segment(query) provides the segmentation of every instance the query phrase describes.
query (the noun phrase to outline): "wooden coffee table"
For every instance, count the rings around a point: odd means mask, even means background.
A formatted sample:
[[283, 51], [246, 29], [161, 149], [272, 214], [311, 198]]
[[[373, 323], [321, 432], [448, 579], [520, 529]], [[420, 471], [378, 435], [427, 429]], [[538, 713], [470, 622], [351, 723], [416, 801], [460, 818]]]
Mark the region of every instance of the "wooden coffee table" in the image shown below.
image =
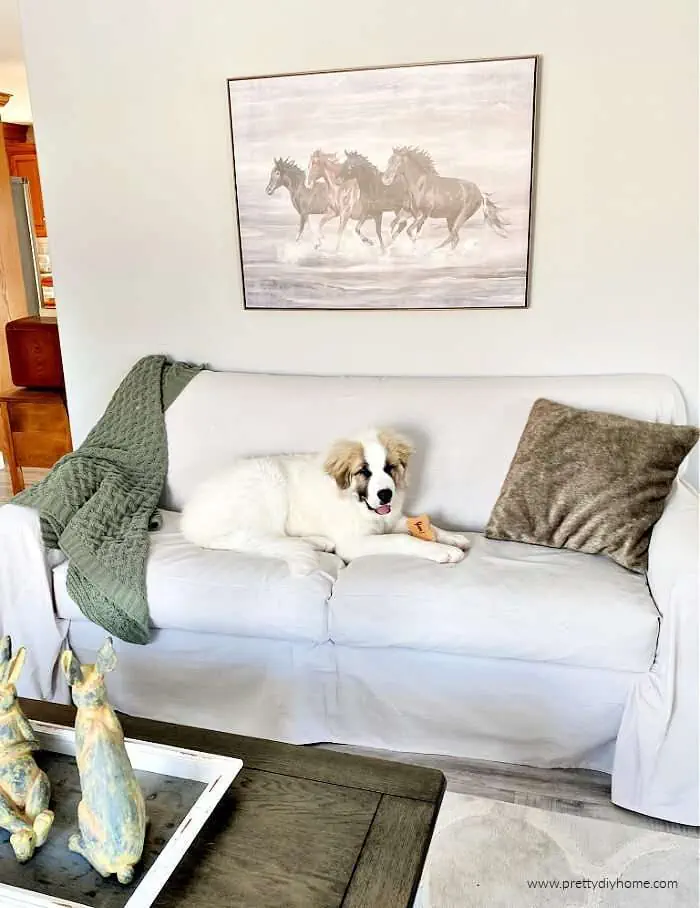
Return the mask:
[[[413, 902], [445, 786], [443, 773], [431, 769], [119, 715], [127, 737], [239, 757], [245, 766], [156, 902], [158, 908], [320, 908], [408, 908]], [[28, 718], [71, 726], [75, 713], [74, 708], [25, 699], [22, 704]]]

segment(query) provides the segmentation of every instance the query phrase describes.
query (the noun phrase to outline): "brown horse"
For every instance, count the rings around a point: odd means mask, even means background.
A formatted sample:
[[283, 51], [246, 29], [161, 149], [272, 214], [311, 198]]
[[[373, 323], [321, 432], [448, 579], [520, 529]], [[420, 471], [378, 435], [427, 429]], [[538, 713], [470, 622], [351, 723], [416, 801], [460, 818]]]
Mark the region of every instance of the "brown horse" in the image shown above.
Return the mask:
[[382, 180], [382, 172], [363, 155], [355, 151], [345, 150], [346, 159], [342, 166], [340, 175], [343, 180], [356, 179], [360, 189], [360, 200], [362, 215], [358, 221], [355, 232], [365, 244], [372, 242], [361, 234], [361, 228], [367, 219], [373, 219], [382, 254], [386, 250], [382, 235], [382, 221], [383, 213], [393, 211], [394, 217], [390, 229], [393, 237], [395, 231], [399, 232], [411, 216], [410, 201], [402, 178], [395, 179], [388, 187]]
[[285, 187], [288, 191], [293, 206], [299, 215], [299, 225], [296, 238], [297, 243], [301, 240], [310, 214], [324, 214], [328, 209], [328, 193], [326, 185], [321, 182], [315, 184], [310, 189], [305, 186], [305, 176], [304, 171], [288, 158], [275, 158], [266, 189], [267, 195], [272, 196], [278, 188]]
[[341, 176], [342, 164], [338, 162], [336, 154], [326, 153], [318, 149], [311, 154], [305, 177], [305, 185], [308, 190], [319, 180], [326, 183], [328, 190], [328, 209], [321, 218], [319, 224], [319, 238], [316, 245], [317, 249], [321, 245], [323, 225], [335, 217], [339, 217], [336, 252], [340, 249], [343, 234], [348, 221], [352, 217], [358, 220], [363, 214], [360, 202], [360, 189], [356, 179], [343, 180]]
[[459, 244], [459, 228], [481, 208], [486, 222], [500, 237], [507, 237], [506, 224], [497, 205], [471, 181], [440, 176], [437, 171], [430, 155], [425, 151], [412, 147], [403, 146], [394, 148], [381, 181], [388, 187], [398, 178], [403, 178], [407, 188], [411, 212], [416, 219], [406, 231], [415, 241], [427, 218], [445, 218], [448, 229], [448, 236], [437, 248], [449, 245], [454, 248]]

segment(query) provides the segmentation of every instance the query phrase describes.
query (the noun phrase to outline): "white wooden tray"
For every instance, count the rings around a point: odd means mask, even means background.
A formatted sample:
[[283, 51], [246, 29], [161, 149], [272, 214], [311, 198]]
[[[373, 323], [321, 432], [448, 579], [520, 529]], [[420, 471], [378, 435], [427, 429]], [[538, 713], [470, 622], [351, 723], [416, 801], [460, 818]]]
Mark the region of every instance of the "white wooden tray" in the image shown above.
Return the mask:
[[[187, 813], [174, 830], [151, 866], [139, 876], [138, 866], [136, 882], [125, 888], [130, 893], [123, 903], [123, 908], [150, 908], [163, 887], [242, 767], [242, 761], [238, 759], [134, 740], [126, 739], [127, 752], [135, 770], [172, 778], [203, 783], [203, 789]], [[100, 908], [100, 883], [108, 885], [112, 888], [119, 883], [104, 881], [95, 874], [98, 881], [94, 886], [94, 897], [89, 901], [72, 901], [48, 892], [39, 892], [0, 882], [0, 907], [5, 908], [85, 908]], [[75, 756], [75, 740], [74, 729], [47, 723], [31, 721], [43, 752]], [[43, 849], [38, 849], [35, 857], [21, 868], [21, 872], [29, 871]], [[9, 844], [2, 844], [3, 859], [8, 860], [6, 849], [14, 862]], [[72, 817], [72, 831], [77, 831], [77, 815]], [[21, 875], [13, 873], [14, 879], [21, 879]], [[54, 827], [49, 839], [58, 832]], [[81, 861], [90, 869], [84, 859], [76, 856]]]

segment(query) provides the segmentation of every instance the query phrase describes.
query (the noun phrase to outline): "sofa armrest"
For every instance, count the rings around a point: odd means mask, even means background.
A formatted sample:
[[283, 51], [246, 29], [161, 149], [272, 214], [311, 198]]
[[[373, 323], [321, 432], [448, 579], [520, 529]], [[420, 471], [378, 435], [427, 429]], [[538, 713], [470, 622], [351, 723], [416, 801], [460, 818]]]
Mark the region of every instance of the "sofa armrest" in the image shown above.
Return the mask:
[[54, 699], [67, 700], [67, 689], [55, 667], [67, 634], [67, 622], [56, 617], [53, 597], [52, 568], [60, 559], [60, 553], [47, 552], [42, 539], [39, 515], [35, 510], [17, 505], [7, 504], [0, 507], [0, 635], [10, 634], [15, 649], [24, 644], [28, 650], [25, 666], [17, 686], [21, 696], [50, 700]]
[[698, 493], [682, 482], [676, 482], [662, 516], [653, 530], [649, 552], [648, 584], [660, 615], [660, 629], [655, 660], [649, 672], [641, 676], [635, 684], [624, 713], [618, 737], [613, 774], [612, 800], [621, 806], [642, 813], [691, 825], [700, 825], [700, 803], [698, 754], [700, 707], [700, 673], [698, 645]]
[[675, 484], [662, 515], [652, 532], [649, 550], [648, 579], [650, 590], [662, 617], [670, 615], [671, 611], [681, 611], [687, 618], [698, 617], [698, 492], [680, 481]]

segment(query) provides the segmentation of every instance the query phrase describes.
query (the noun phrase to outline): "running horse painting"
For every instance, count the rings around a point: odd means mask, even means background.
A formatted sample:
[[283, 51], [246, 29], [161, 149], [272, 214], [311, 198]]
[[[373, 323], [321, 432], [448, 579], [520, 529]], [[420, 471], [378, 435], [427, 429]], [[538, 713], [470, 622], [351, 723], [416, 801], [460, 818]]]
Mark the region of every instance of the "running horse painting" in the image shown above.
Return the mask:
[[533, 191], [537, 57], [395, 65], [369, 68], [240, 76], [228, 80], [235, 218], [244, 308], [259, 310], [384, 310], [525, 308], [528, 304]]
[[318, 149], [311, 154], [305, 177], [305, 185], [308, 190], [318, 181], [324, 182], [327, 187], [329, 204], [328, 209], [323, 215], [319, 223], [319, 236], [316, 244], [317, 248], [321, 247], [323, 236], [322, 232], [325, 224], [336, 217], [340, 219], [337, 236], [336, 252], [340, 250], [343, 234], [348, 221], [352, 217], [359, 220], [362, 214], [359, 204], [360, 200], [360, 189], [356, 179], [343, 179], [341, 175], [342, 167], [335, 153], [326, 153]]
[[299, 222], [296, 239], [297, 243], [301, 240], [310, 214], [324, 214], [329, 208], [328, 186], [323, 182], [317, 182], [310, 188], [306, 187], [304, 171], [291, 159], [278, 157], [274, 159], [268, 183], [265, 190], [268, 196], [272, 196], [281, 186], [287, 189], [293, 206], [299, 215]]
[[[415, 219], [408, 228], [407, 232], [413, 239], [417, 239], [427, 219], [432, 218], [446, 219], [449, 236], [438, 245], [437, 249], [449, 246], [454, 250], [460, 242], [459, 231], [466, 221], [482, 208], [485, 222], [499, 235], [507, 239], [506, 224], [497, 205], [471, 181], [439, 175], [430, 153], [414, 147], [402, 146], [394, 148], [382, 178], [383, 185], [390, 186], [400, 179], [404, 181], [409, 199], [409, 208]], [[399, 225], [395, 234], [400, 233], [404, 226]]]

